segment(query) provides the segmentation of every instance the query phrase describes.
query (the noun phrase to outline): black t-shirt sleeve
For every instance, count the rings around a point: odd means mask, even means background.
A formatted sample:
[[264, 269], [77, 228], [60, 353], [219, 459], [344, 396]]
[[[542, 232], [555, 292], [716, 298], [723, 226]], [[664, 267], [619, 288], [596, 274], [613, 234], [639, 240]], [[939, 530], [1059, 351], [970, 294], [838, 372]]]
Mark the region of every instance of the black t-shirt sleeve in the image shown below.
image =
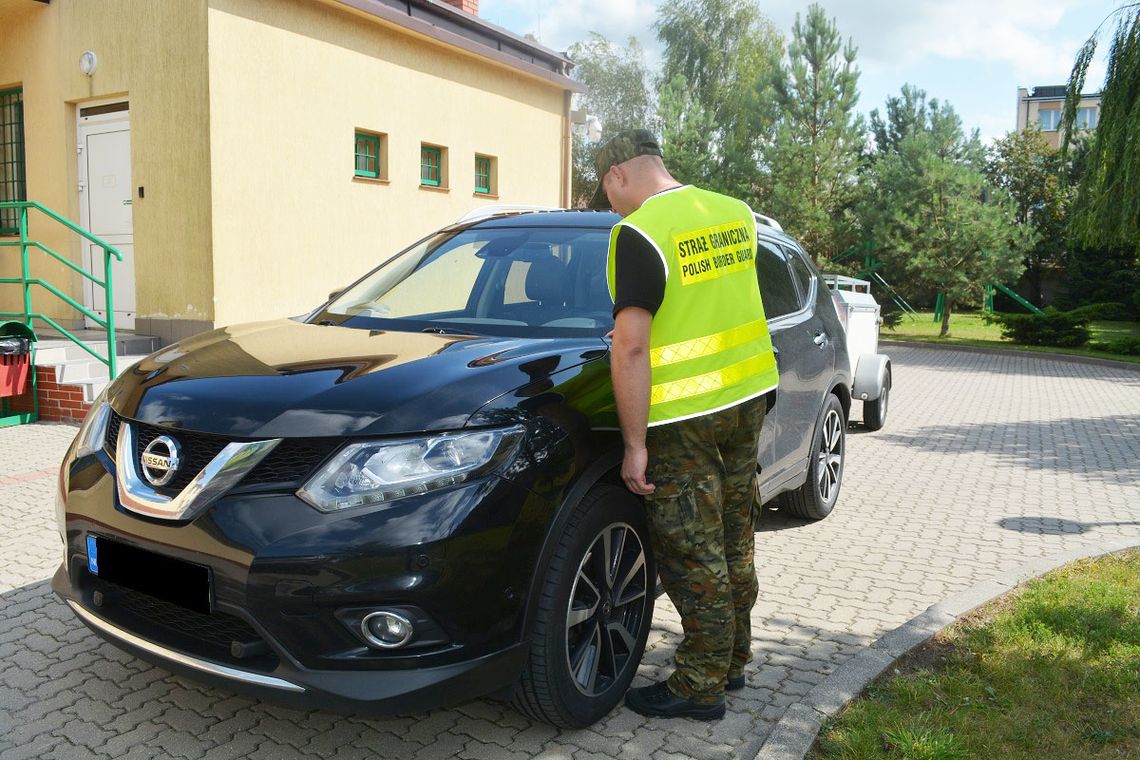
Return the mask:
[[621, 224], [618, 229], [615, 251], [615, 305], [613, 311], [615, 317], [620, 310], [629, 306], [637, 306], [655, 315], [663, 300], [666, 277], [664, 261], [651, 242], [635, 229]]

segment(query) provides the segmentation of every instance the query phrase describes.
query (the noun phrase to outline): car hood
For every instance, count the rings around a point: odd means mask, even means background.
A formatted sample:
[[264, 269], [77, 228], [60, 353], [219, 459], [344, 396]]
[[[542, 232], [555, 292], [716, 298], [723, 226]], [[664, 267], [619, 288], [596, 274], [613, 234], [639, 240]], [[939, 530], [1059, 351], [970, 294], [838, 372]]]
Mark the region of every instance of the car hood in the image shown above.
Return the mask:
[[379, 331], [280, 320], [223, 328], [189, 338], [151, 355], [127, 370], [111, 388], [109, 399], [115, 412], [149, 424], [238, 437], [304, 437], [380, 435], [460, 428], [487, 401], [557, 372], [604, 356], [608, 348], [601, 338], [522, 339]]

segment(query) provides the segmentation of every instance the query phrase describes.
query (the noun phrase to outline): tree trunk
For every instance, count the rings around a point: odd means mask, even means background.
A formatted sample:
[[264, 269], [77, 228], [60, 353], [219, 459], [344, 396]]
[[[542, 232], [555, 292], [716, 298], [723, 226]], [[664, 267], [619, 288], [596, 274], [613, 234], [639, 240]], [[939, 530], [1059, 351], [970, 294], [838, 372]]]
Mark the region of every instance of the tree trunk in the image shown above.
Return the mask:
[[952, 305], [951, 299], [945, 296], [944, 301], [940, 337], [947, 337], [949, 334], [949, 328]]

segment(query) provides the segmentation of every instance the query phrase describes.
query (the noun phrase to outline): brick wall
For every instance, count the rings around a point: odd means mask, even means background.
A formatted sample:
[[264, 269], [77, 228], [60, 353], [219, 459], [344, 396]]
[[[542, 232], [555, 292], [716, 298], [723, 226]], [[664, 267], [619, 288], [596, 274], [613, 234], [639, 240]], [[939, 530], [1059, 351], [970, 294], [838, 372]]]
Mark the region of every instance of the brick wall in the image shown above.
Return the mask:
[[[59, 385], [56, 381], [56, 373], [54, 367], [35, 367], [36, 379], [39, 398], [39, 416], [41, 420], [81, 422], [91, 405], [83, 400], [83, 392], [80, 387], [71, 385]], [[14, 411], [32, 411], [33, 406], [31, 390], [10, 400], [10, 408]]]

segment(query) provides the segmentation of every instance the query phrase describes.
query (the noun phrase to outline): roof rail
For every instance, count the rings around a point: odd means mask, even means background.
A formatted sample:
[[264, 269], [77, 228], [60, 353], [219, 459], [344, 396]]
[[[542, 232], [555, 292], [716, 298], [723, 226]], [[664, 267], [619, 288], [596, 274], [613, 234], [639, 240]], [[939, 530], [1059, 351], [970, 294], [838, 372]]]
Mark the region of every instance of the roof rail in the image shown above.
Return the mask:
[[781, 225], [774, 219], [768, 216], [753, 212], [755, 217], [758, 222], [770, 227], [780, 232], [784, 231]]
[[489, 218], [493, 216], [538, 211], [558, 211], [565, 210], [558, 207], [520, 204], [506, 204], [481, 207], [468, 212], [456, 222], [463, 223]]

